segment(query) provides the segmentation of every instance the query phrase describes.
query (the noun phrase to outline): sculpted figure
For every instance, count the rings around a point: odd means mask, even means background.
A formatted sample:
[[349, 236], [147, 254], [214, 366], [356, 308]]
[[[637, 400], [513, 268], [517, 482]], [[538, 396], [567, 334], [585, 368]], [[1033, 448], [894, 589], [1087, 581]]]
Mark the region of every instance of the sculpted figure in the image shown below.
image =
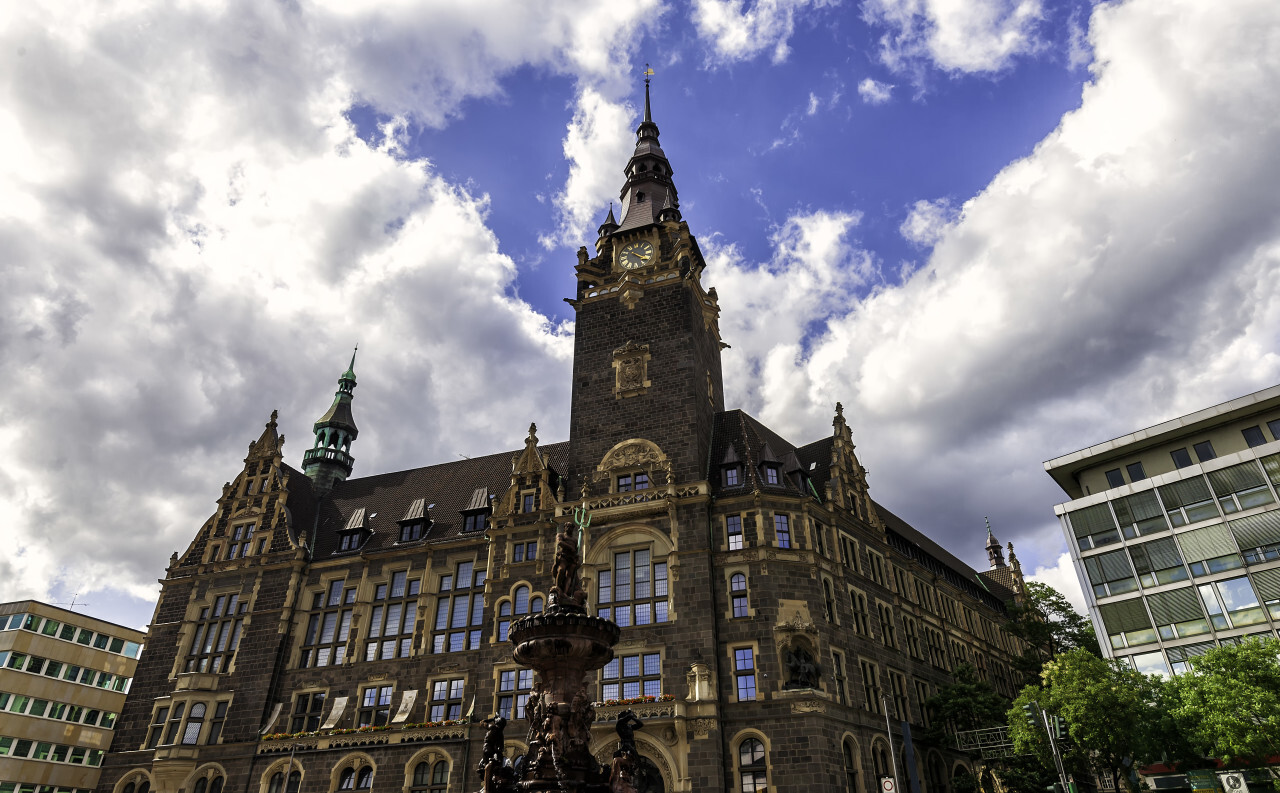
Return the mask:
[[817, 686], [820, 672], [808, 651], [802, 647], [786, 650], [785, 659], [788, 672], [787, 688], [812, 688]]
[[619, 738], [619, 751], [625, 753], [636, 754], [635, 730], [643, 727], [643, 723], [631, 709], [623, 711], [619, 716], [615, 728]]
[[495, 714], [481, 723], [487, 726], [482, 748], [482, 756], [478, 766], [483, 771], [484, 767], [495, 761], [501, 761], [504, 742], [504, 731], [508, 720], [504, 717]]
[[554, 586], [551, 593], [551, 606], [565, 606], [581, 608], [586, 595], [581, 589], [578, 576], [581, 564], [578, 554], [577, 544], [576, 527], [566, 523], [557, 537], [557, 548], [553, 572]]

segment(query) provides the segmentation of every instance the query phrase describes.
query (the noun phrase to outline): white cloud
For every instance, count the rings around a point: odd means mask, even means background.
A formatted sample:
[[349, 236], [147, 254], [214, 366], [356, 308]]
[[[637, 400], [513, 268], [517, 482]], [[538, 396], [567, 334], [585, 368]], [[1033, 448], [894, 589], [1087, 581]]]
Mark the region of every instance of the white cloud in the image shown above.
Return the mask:
[[903, 72], [917, 72], [926, 65], [951, 73], [982, 73], [1002, 71], [1018, 56], [1036, 51], [1042, 45], [1037, 35], [1042, 13], [1040, 0], [975, 0], [959, 3], [948, 0], [862, 0], [863, 18], [869, 23], [887, 28], [880, 41], [880, 59], [893, 70]]
[[814, 93], [810, 92], [809, 96], [808, 105], [806, 109], [806, 115], [811, 116], [815, 115], [818, 111], [820, 107], [820, 101]]
[[753, 58], [767, 51], [774, 64], [784, 62], [791, 53], [788, 42], [794, 30], [797, 14], [830, 5], [833, 0], [756, 0], [749, 2], [742, 0], [695, 0], [692, 16], [700, 38], [704, 39], [712, 48], [707, 60], [713, 64], [727, 64]]
[[595, 88], [583, 87], [576, 98], [576, 110], [563, 144], [564, 155], [570, 164], [570, 174], [563, 190], [554, 198], [559, 217], [557, 232], [542, 237], [542, 243], [547, 249], [589, 238], [604, 219], [603, 208], [607, 202], [618, 200], [617, 192], [623, 182], [622, 165], [627, 162], [635, 145], [633, 129], [639, 120], [635, 108], [624, 102], [611, 101]]
[[858, 85], [858, 93], [866, 104], [882, 104], [888, 102], [891, 98], [891, 93], [894, 86], [890, 84], [879, 82], [869, 77], [862, 80]]
[[1049, 585], [1063, 595], [1080, 614], [1088, 616], [1087, 606], [1078, 575], [1067, 552], [1062, 552], [1052, 566], [1037, 566], [1035, 571], [1025, 578]]
[[934, 201], [922, 200], [916, 201], [898, 230], [905, 239], [919, 246], [928, 247], [933, 245], [942, 238], [955, 219], [956, 214], [948, 199], [939, 199]]
[[[272, 407], [280, 408], [288, 462], [298, 464], [314, 418], [325, 410], [350, 344], [361, 342], [355, 412], [365, 431], [354, 449], [359, 472], [388, 470], [518, 445], [531, 418], [554, 438], [568, 392], [571, 327], [555, 327], [514, 294], [515, 267], [487, 226], [488, 197], [442, 179], [427, 161], [408, 159], [403, 148], [407, 119], [443, 125], [466, 98], [497, 93], [504, 73], [526, 63], [574, 78], [584, 99], [624, 89], [620, 61], [639, 27], [657, 18], [657, 0], [631, 4], [562, 2], [423, 6], [409, 3], [265, 4], [234, 0], [221, 4], [27, 4], [8, 7], [0, 37], [0, 244], [0, 349], [10, 386], [0, 396], [0, 424], [9, 443], [0, 482], [0, 520], [6, 528], [6, 556], [0, 563], [0, 598], [37, 597], [73, 585], [82, 593], [107, 589], [149, 598], [170, 550], [182, 550], [211, 509], [210, 477], [231, 478]], [[377, 146], [361, 140], [343, 114], [358, 100], [391, 117]], [[566, 191], [568, 212], [593, 188], [591, 169], [578, 161]], [[494, 390], [493, 383], [514, 381], [523, 388]]]
[[[1193, 0], [1135, 0], [1095, 7], [1090, 34], [1096, 72], [1080, 103], [1027, 157], [1004, 168], [944, 229], [925, 221], [918, 232], [936, 240], [928, 261], [899, 286], [879, 285], [810, 334], [783, 322], [775, 335], [726, 330], [728, 366], [756, 374], [736, 384], [751, 391], [747, 402], [783, 433], [804, 440], [824, 433], [832, 404], [843, 400], [872, 476], [873, 494], [924, 529], [963, 534], [979, 532], [983, 514], [1012, 527], [1026, 565], [1050, 564], [1059, 552], [1022, 542], [1046, 530], [1053, 503], [1065, 500], [1040, 467], [1046, 458], [1280, 382], [1280, 280], [1280, 192], [1280, 94], [1273, 89], [1280, 74], [1280, 6], [1266, 0], [1239, 3], [1228, 16]], [[778, 284], [788, 284], [789, 267], [809, 273], [799, 261], [770, 271]], [[808, 287], [819, 304], [829, 293], [820, 281]], [[805, 294], [790, 294], [786, 304], [805, 305]], [[967, 556], [980, 560], [980, 543], [974, 542]]]

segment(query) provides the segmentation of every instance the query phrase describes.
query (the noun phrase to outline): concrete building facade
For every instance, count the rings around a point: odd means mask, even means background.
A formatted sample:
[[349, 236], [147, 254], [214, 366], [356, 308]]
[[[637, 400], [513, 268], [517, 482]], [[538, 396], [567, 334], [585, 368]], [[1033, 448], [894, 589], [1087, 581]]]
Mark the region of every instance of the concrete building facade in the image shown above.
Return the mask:
[[[590, 518], [582, 539], [583, 573], [591, 609], [622, 627], [614, 661], [597, 674], [593, 753], [604, 762], [615, 748], [614, 720], [629, 707], [645, 722], [636, 739], [650, 769], [648, 790], [835, 791], [873, 793], [898, 758], [900, 778], [926, 793], [944, 793], [969, 761], [942, 738], [929, 739], [927, 699], [965, 662], [1006, 695], [1014, 691], [1009, 662], [1022, 649], [1001, 627], [1023, 584], [1015, 559], [978, 573], [873, 500], [840, 405], [828, 436], [795, 445], [742, 411], [723, 407], [718, 295], [701, 282], [706, 263], [685, 219], [647, 97], [621, 193], [621, 222], [610, 209], [593, 248], [577, 252], [575, 349], [569, 440], [543, 444], [527, 417], [511, 417], [514, 450], [355, 479], [355, 360], [341, 376], [332, 406], [318, 420], [300, 472], [286, 462], [274, 413], [222, 494], [215, 512], [166, 570], [144, 657], [98, 789], [104, 793], [132, 793], [144, 782], [158, 793], [390, 791], [452, 793], [477, 789], [483, 716], [508, 715], [507, 752], [527, 752], [524, 705], [535, 681], [514, 663], [507, 633], [512, 620], [543, 608], [548, 594], [555, 533], [576, 512]], [[892, 713], [893, 748], [886, 734], [886, 706]]]
[[143, 632], [42, 603], [28, 600], [0, 604], [0, 793], [86, 793], [96, 787], [103, 758], [109, 746], [130, 686], [144, 638]]
[[1179, 673], [1196, 656], [1212, 646], [1255, 635], [1275, 637], [1280, 617], [1280, 386], [1275, 386], [1045, 462], [1046, 470], [1072, 500], [1055, 506], [1103, 651], [1146, 672]]

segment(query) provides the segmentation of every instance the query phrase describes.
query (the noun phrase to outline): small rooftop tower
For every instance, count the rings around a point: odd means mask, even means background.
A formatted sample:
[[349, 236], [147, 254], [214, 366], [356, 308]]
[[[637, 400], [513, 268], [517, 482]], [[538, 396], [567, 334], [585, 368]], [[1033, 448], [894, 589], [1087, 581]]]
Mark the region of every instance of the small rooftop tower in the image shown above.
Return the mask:
[[991, 570], [1007, 567], [1004, 559], [1002, 546], [994, 536], [991, 529], [989, 518], [985, 520], [988, 533], [987, 542], [985, 548], [988, 554]]
[[354, 369], [355, 351], [350, 364], [338, 381], [338, 388], [330, 408], [314, 424], [315, 441], [312, 447], [305, 452], [303, 460], [303, 472], [314, 481], [317, 492], [322, 493], [328, 492], [336, 482], [344, 481], [352, 472], [354, 460], [350, 453], [351, 442], [358, 436], [358, 430], [351, 411], [353, 391], [357, 384]]

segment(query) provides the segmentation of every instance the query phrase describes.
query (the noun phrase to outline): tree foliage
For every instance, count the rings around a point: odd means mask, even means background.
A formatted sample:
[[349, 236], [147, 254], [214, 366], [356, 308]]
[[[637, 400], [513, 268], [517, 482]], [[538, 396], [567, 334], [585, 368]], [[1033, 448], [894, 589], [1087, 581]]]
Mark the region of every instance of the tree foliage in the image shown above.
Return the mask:
[[1090, 620], [1076, 611], [1065, 596], [1049, 585], [1029, 580], [1025, 586], [1026, 605], [1010, 608], [1010, 622], [1005, 630], [1026, 642], [1029, 647], [1014, 665], [1030, 681], [1036, 680], [1041, 672], [1044, 661], [1075, 649], [1083, 649], [1101, 658], [1101, 652]]
[[1134, 764], [1141, 765], [1187, 756], [1186, 742], [1179, 737], [1170, 714], [1166, 685], [1159, 677], [1143, 675], [1129, 666], [1102, 659], [1086, 649], [1078, 647], [1045, 662], [1042, 674], [1043, 688], [1025, 687], [1007, 714], [1013, 740], [1018, 750], [1036, 754], [1049, 762], [1047, 740], [1042, 726], [1030, 726], [1021, 707], [1034, 698], [1042, 707], [1066, 720], [1072, 749], [1077, 755], [1076, 761], [1089, 761], [1100, 770], [1112, 774], [1136, 791], [1128, 777], [1128, 771]]
[[930, 709], [934, 726], [929, 736], [933, 742], [941, 743], [945, 741], [945, 730], [949, 724], [952, 729], [962, 731], [1003, 725], [1007, 700], [995, 692], [986, 682], [979, 679], [973, 666], [961, 663], [952, 672], [952, 682], [940, 687], [935, 695], [927, 701], [926, 706]]
[[1172, 713], [1182, 733], [1204, 752], [1228, 764], [1257, 764], [1280, 751], [1280, 640], [1254, 638], [1238, 644], [1217, 647], [1194, 659], [1192, 671], [1181, 674], [1168, 682], [1172, 703]]

